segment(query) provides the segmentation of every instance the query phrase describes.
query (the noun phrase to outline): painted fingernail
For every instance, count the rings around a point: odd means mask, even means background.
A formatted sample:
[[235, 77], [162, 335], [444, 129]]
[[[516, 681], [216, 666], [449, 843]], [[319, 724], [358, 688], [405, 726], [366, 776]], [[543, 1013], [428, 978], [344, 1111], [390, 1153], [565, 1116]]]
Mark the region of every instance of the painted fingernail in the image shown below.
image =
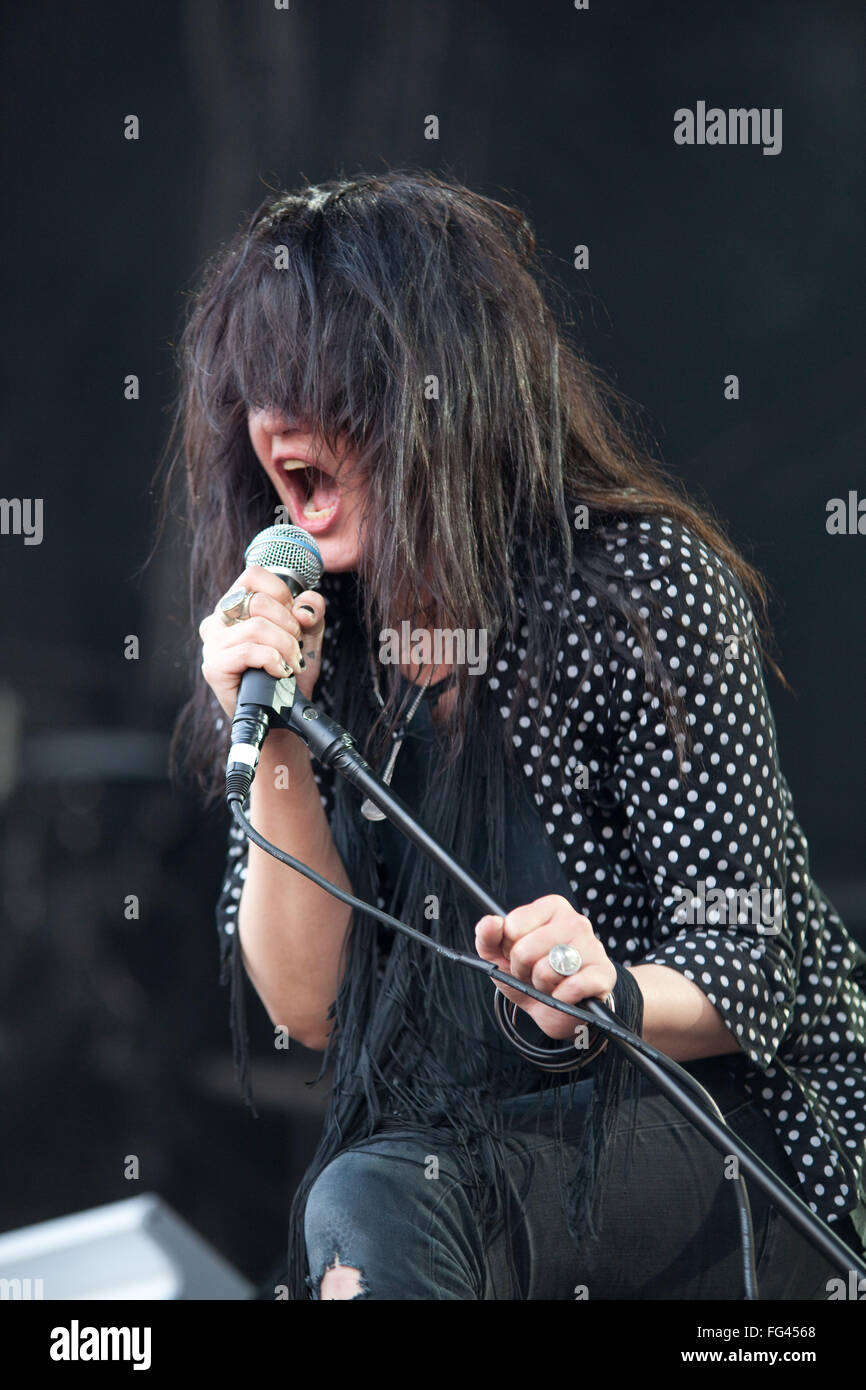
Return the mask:
[[297, 607], [301, 610], [305, 610], [315, 617], [315, 609], [311, 606], [306, 604], [302, 604]]
[[298, 664], [301, 669], [306, 669], [306, 663], [303, 656], [304, 655], [300, 655], [298, 659]]
[[292, 669], [286, 661], [282, 658], [280, 658], [280, 662], [283, 673], [287, 676], [292, 675]]

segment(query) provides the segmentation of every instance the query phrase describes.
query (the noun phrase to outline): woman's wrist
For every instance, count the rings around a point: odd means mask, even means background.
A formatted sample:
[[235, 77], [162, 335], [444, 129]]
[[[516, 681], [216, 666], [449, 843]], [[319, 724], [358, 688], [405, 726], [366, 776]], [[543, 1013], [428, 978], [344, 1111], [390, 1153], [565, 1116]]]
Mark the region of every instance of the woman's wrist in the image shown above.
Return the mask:
[[686, 1062], [740, 1051], [739, 1045], [722, 1017], [696, 983], [671, 967], [657, 963], [639, 963], [628, 971], [645, 1004], [643, 1034], [650, 1043], [675, 1061]]

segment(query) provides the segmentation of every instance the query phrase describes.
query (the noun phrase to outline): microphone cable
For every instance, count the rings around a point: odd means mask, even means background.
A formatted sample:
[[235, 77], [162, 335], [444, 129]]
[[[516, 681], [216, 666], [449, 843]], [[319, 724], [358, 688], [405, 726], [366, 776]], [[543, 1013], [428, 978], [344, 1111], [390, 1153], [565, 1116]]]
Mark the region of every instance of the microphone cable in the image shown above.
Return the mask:
[[[605, 1018], [550, 996], [500, 970], [489, 962], [447, 946], [397, 918], [342, 889], [290, 854], [269, 841], [255, 829], [244, 810], [240, 792], [230, 790], [227, 800], [234, 819], [250, 841], [345, 904], [369, 915], [386, 925], [421, 943], [424, 947], [457, 964], [479, 972], [537, 1001], [602, 1030], [610, 1036], [626, 1042], [679, 1080], [721, 1125], [727, 1128], [726, 1122], [713, 1098], [690, 1073], [638, 1035], [618, 1023], [615, 1016], [605, 1009]], [[733, 1184], [737, 1207], [742, 1257], [742, 1271], [745, 1301], [755, 1301], [759, 1298], [754, 1246], [754, 1233], [747, 1187], [743, 1176], [738, 1172]]]

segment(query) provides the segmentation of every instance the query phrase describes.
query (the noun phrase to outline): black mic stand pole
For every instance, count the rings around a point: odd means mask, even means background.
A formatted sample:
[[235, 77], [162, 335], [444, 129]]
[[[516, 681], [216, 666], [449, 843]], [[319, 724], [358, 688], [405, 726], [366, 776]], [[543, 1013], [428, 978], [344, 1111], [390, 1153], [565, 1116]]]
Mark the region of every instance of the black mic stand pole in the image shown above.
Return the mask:
[[[724, 1157], [735, 1155], [743, 1174], [754, 1182], [774, 1203], [784, 1216], [820, 1253], [846, 1277], [853, 1270], [866, 1277], [866, 1265], [733, 1131], [719, 1123], [664, 1067], [637, 1049], [630, 1040], [635, 1038], [599, 1000], [582, 1000], [579, 1008], [600, 1022], [608, 1036]], [[291, 704], [273, 712], [278, 722], [295, 732], [320, 761], [348, 779], [413, 843], [434, 862], [477, 904], [482, 913], [505, 917], [507, 913], [476, 878], [419, 823], [409, 809], [374, 772], [359, 753], [350, 734], [295, 689]], [[526, 985], [526, 995], [583, 1021], [576, 1006], [566, 1005]], [[479, 958], [470, 962], [494, 981], [511, 984], [511, 977]]]

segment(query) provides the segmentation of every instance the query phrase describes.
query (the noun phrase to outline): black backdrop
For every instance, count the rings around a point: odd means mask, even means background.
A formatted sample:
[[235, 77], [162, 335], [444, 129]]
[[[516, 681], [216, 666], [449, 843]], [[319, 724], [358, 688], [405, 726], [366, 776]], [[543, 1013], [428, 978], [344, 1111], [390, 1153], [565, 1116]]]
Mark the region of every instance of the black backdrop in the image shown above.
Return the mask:
[[[431, 167], [522, 206], [530, 215], [580, 342], [635, 403], [670, 468], [713, 508], [772, 585], [774, 626], [793, 696], [771, 682], [784, 768], [811, 843], [815, 874], [858, 934], [866, 928], [863, 816], [864, 536], [827, 534], [826, 502], [866, 486], [862, 462], [863, 6], [836, 2], [637, 0], [579, 11], [567, 0], [367, 0], [293, 0], [285, 12], [268, 0], [200, 0], [60, 6], [35, 0], [7, 8], [2, 68], [5, 126], [3, 497], [44, 499], [42, 544], [0, 534], [0, 713], [3, 957], [0, 1057], [13, 1114], [5, 1139], [8, 1180], [0, 1190], [0, 1230], [151, 1189], [161, 1193], [255, 1278], [264, 1280], [281, 1250], [286, 1199], [311, 1148], [324, 1089], [307, 1087], [317, 1060], [299, 1048], [275, 1055], [264, 1013], [254, 1010], [258, 1123], [239, 1108], [229, 1060], [225, 999], [217, 990], [212, 910], [221, 870], [224, 821], [166, 782], [163, 745], [196, 658], [184, 611], [184, 555], [172, 528], [149, 566], [155, 514], [154, 469], [165, 440], [174, 385], [172, 347], [197, 267], [271, 187], [408, 163]], [[783, 109], [783, 150], [675, 145], [673, 112], [697, 104]], [[572, 268], [575, 244], [589, 245], [590, 269]], [[727, 374], [739, 376], [740, 400], [724, 399]], [[127, 374], [139, 376], [140, 399], [123, 398]], [[139, 117], [140, 139], [124, 139], [126, 116]], [[439, 117], [439, 140], [423, 138], [429, 114]], [[129, 895], [139, 898], [139, 918], [123, 915]], [[131, 635], [141, 643], [138, 661], [124, 656]], [[97, 731], [89, 753], [72, 736]]]

